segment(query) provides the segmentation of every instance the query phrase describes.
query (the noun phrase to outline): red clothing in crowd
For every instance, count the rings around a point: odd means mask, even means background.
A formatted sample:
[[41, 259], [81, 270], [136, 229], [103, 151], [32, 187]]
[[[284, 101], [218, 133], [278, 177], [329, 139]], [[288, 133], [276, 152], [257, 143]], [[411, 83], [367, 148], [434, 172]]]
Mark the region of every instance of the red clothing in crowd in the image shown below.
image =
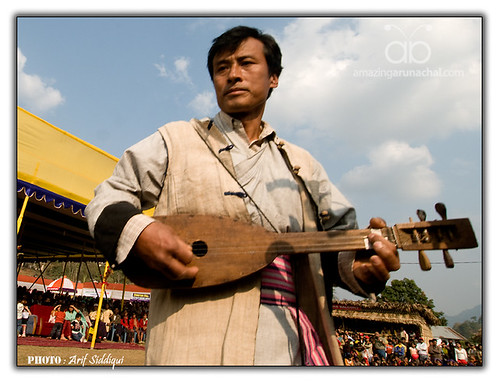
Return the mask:
[[148, 319], [141, 318], [139, 321], [139, 328], [141, 329], [145, 329], [143, 330], [147, 329], [147, 325]]
[[55, 314], [55, 323], [63, 323], [65, 318], [65, 312], [63, 311], [56, 311]]
[[124, 328], [128, 329], [129, 327], [129, 321], [128, 317], [125, 317], [121, 319], [121, 324]]

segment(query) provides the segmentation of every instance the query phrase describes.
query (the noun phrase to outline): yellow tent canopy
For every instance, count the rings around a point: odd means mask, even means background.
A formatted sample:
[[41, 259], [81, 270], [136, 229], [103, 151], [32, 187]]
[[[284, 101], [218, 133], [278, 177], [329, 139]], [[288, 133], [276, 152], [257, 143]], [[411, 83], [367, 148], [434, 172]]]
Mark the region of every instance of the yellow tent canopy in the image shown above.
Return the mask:
[[18, 107], [17, 119], [17, 175], [18, 179], [48, 190], [65, 198], [86, 205], [93, 197], [94, 188], [105, 179], [111, 175], [118, 159], [111, 155], [52, 125], [23, 109]]
[[32, 259], [77, 258], [90, 257], [94, 260], [102, 257], [95, 248], [93, 240], [89, 234], [83, 211], [86, 205], [93, 197], [93, 193], [96, 186], [111, 175], [118, 159], [111, 155], [54, 126], [18, 106], [17, 111], [17, 202], [18, 224], [18, 256], [24, 261]]

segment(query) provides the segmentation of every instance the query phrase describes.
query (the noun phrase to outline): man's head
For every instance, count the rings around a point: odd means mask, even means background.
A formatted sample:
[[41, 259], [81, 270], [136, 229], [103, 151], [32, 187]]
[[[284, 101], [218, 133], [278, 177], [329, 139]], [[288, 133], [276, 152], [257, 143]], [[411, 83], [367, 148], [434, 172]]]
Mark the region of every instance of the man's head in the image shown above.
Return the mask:
[[225, 52], [234, 53], [242, 42], [249, 38], [253, 38], [262, 42], [264, 46], [264, 53], [267, 63], [270, 75], [275, 75], [279, 77], [282, 70], [281, 62], [282, 56], [280, 49], [274, 38], [270, 35], [264, 34], [258, 29], [244, 26], [237, 26], [225, 32], [221, 35], [213, 40], [213, 44], [208, 55], [207, 65], [212, 81], [214, 76], [213, 60], [217, 54]]
[[209, 54], [208, 65], [217, 97], [217, 102], [221, 110], [238, 119], [259, 119], [263, 114], [266, 101], [270, 95], [272, 90], [278, 86], [278, 81], [281, 70], [280, 61], [280, 50], [272, 37], [263, 34], [256, 29], [245, 27], [236, 27], [223, 34], [215, 40]]

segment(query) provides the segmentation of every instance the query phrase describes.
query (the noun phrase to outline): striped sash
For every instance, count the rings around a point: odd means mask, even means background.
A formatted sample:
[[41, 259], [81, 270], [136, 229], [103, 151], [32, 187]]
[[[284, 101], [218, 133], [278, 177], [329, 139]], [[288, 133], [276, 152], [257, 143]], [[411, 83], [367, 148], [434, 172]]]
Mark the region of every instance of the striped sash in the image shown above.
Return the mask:
[[301, 343], [304, 348], [304, 364], [307, 366], [327, 366], [328, 362], [323, 347], [315, 330], [309, 319], [303, 310], [296, 307], [296, 298], [291, 266], [288, 255], [283, 255], [278, 257], [268, 266], [262, 271], [261, 300], [262, 304], [282, 306], [286, 307], [290, 312], [296, 324], [300, 326]]

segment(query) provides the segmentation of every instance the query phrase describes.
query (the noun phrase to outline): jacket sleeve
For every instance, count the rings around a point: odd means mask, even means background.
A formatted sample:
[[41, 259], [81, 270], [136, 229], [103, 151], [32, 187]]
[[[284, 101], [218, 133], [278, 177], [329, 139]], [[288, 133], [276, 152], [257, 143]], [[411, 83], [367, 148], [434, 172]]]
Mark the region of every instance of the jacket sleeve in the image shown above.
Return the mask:
[[[153, 219], [141, 213], [156, 206], [162, 189], [167, 167], [167, 154], [165, 144], [159, 132], [155, 133], [126, 150], [114, 169], [112, 176], [96, 187], [94, 197], [87, 206], [85, 211], [90, 233], [96, 241], [96, 245], [114, 268], [123, 262], [135, 241], [126, 240], [131, 236], [136, 238], [140, 233]], [[132, 217], [134, 221], [141, 221], [142, 225], [132, 225], [135, 234], [130, 233], [131, 229], [124, 235], [124, 229], [131, 226]], [[121, 257], [117, 256], [121, 253]]]
[[[317, 206], [318, 220], [318, 226], [323, 230], [345, 230], [358, 229], [358, 225], [356, 216], [356, 212], [353, 206], [341, 192], [330, 180], [324, 168], [319, 162], [312, 158], [313, 175], [312, 180], [308, 182], [308, 187]], [[368, 297], [371, 291], [367, 291], [366, 287], [361, 285], [355, 277], [353, 273], [353, 265], [356, 255], [356, 251], [341, 251], [341, 252], [322, 254], [321, 259], [328, 302], [332, 302], [332, 287], [337, 286], [347, 290], [359, 296]]]

